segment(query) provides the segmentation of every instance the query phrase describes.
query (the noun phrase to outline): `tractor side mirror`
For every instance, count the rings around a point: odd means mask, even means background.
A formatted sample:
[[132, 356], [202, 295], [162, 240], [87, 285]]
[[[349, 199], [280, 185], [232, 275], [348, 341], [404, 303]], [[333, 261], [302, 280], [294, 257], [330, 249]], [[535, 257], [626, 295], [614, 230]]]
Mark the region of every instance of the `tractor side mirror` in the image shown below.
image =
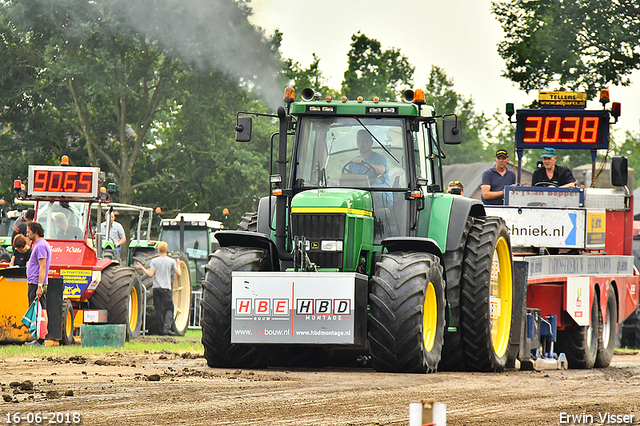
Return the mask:
[[625, 157], [617, 156], [612, 158], [611, 163], [611, 174], [610, 178], [612, 186], [623, 186], [627, 185], [628, 179], [628, 159]]
[[462, 142], [461, 127], [461, 121], [456, 117], [452, 118], [443, 118], [443, 140], [445, 144], [459, 144]]
[[236, 142], [248, 142], [251, 140], [252, 126], [252, 118], [248, 116], [238, 116], [236, 125], [235, 130], [236, 131], [235, 138]]

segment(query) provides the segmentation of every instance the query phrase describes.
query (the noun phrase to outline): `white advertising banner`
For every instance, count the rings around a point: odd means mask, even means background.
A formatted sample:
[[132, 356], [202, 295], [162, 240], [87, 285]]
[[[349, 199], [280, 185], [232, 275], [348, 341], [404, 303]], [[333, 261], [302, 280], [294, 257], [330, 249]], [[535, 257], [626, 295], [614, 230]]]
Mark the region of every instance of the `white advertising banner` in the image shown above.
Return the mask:
[[358, 344], [359, 329], [357, 320], [361, 315], [366, 321], [366, 300], [367, 282], [366, 277], [356, 273], [302, 272], [234, 272], [232, 276], [232, 318], [231, 343], [254, 343], [276, 344], [311, 343]]
[[549, 208], [500, 207], [484, 206], [488, 216], [498, 216], [504, 218], [510, 233], [512, 247], [545, 247], [568, 248], [585, 248], [585, 217], [586, 211], [582, 209]]

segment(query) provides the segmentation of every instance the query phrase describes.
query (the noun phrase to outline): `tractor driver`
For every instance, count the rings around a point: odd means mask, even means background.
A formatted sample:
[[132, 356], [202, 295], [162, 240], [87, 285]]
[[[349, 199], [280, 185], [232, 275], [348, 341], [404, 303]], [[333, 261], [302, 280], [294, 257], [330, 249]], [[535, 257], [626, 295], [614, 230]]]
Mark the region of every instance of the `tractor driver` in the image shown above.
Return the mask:
[[61, 212], [59, 212], [54, 215], [54, 222], [58, 230], [57, 239], [83, 239], [84, 235], [83, 231], [79, 227], [72, 225], [70, 225], [67, 218], [65, 214]]
[[[388, 162], [385, 156], [372, 150], [373, 142], [373, 138], [366, 129], [360, 129], [357, 134], [356, 142], [360, 155], [352, 159], [347, 168], [348, 172], [355, 173], [366, 174], [369, 178], [372, 187], [390, 187], [390, 180]], [[391, 206], [393, 198], [391, 192], [382, 193], [383, 204], [388, 203], [387, 207]]]

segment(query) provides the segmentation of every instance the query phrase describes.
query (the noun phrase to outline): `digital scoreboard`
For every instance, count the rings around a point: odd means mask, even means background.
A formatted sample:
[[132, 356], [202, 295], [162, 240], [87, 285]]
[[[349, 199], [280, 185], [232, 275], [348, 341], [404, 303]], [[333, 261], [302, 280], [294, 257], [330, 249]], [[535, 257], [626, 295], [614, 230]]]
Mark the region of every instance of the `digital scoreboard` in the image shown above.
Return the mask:
[[605, 110], [559, 109], [529, 109], [527, 110], [518, 110], [516, 116], [516, 147], [520, 149], [531, 149], [549, 147], [560, 149], [607, 149], [609, 145], [609, 112]]
[[33, 197], [68, 198], [89, 198], [96, 199], [99, 195], [99, 168], [91, 167], [47, 166], [37, 166], [29, 165], [28, 186], [28, 194]]

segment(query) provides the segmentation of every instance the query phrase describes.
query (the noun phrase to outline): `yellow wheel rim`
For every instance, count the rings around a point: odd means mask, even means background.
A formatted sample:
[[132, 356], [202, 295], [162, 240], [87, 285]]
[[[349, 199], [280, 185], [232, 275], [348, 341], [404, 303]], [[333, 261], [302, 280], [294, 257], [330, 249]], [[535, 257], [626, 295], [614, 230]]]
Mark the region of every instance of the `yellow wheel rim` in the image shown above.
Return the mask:
[[73, 339], [74, 325], [72, 311], [67, 311], [66, 317], [65, 320], [65, 330], [66, 336], [71, 336]]
[[174, 320], [177, 330], [183, 330], [187, 328], [190, 313], [191, 293], [191, 287], [190, 272], [188, 266], [185, 262], [180, 261], [181, 275], [180, 277], [175, 276], [174, 279], [173, 295], [174, 309]]
[[508, 347], [510, 334], [513, 296], [512, 291], [512, 276], [509, 246], [504, 238], [500, 237], [497, 243], [493, 256], [490, 284], [490, 310], [491, 332], [493, 347], [495, 352], [498, 357], [504, 356]]
[[139, 307], [139, 296], [138, 291], [136, 286], [132, 285], [130, 294], [129, 303], [129, 310], [130, 314], [129, 319], [129, 330], [134, 330], [138, 327]]
[[435, 343], [437, 329], [438, 307], [435, 288], [432, 282], [429, 282], [426, 291], [423, 310], [423, 339], [425, 350], [428, 352], [432, 350]]

